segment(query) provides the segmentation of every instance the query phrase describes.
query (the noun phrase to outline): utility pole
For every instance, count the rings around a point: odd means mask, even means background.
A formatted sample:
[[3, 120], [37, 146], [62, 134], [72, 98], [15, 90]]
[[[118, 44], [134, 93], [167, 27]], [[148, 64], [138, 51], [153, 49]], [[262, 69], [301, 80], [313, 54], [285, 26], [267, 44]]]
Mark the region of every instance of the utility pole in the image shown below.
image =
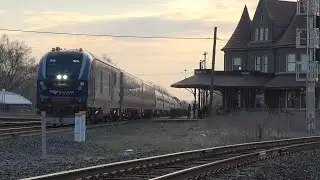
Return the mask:
[[[308, 57], [308, 62], [296, 62], [297, 65], [296, 70], [296, 81], [306, 81], [306, 130], [310, 135], [315, 133], [315, 88], [316, 83], [318, 80], [318, 76], [319, 70], [318, 63], [316, 57], [316, 52], [319, 47], [319, 29], [316, 25], [316, 20], [320, 13], [319, 6], [320, 0], [297, 0], [297, 15], [301, 15], [306, 17], [306, 29], [297, 29], [296, 40], [296, 47], [305, 49]], [[306, 65], [307, 69], [303, 72], [301, 69], [302, 65]], [[307, 36], [302, 38], [301, 34], [306, 32]], [[306, 74], [305, 78], [301, 78], [299, 74]], [[301, 44], [301, 40], [305, 42]]]
[[211, 73], [210, 94], [210, 115], [213, 115], [213, 97], [214, 85], [213, 83], [214, 79], [215, 63], [216, 48], [217, 32], [217, 27], [214, 27], [214, 37], [213, 41], [212, 58], [212, 64]]

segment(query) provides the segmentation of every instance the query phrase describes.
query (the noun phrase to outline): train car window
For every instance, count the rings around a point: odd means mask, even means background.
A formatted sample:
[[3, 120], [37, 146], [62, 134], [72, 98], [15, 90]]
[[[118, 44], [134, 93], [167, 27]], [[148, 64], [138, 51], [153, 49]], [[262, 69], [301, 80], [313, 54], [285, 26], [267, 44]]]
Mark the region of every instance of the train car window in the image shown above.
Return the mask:
[[94, 93], [95, 89], [94, 91], [94, 78], [93, 65], [91, 68], [90, 77], [89, 86], [90, 84], [89, 91], [89, 97], [92, 97], [93, 100], [95, 95]]
[[103, 93], [103, 71], [101, 71], [100, 76], [100, 92]]
[[78, 78], [78, 74], [79, 75], [82, 62], [82, 56], [84, 56], [80, 53], [74, 53], [66, 54], [68, 53], [64, 54], [49, 54], [47, 58], [46, 65], [46, 76], [49, 78], [54, 78], [58, 75], [67, 75], [68, 79], [71, 78], [71, 79]]

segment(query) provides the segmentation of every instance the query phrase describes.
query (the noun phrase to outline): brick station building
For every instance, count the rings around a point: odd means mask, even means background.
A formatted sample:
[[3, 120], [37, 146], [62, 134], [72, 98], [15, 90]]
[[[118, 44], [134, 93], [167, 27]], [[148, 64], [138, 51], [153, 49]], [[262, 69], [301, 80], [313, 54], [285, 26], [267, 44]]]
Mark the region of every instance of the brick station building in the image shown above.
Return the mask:
[[[306, 66], [297, 66], [295, 61], [307, 61], [306, 49], [296, 49], [296, 32], [297, 28], [306, 28], [306, 20], [305, 16], [296, 15], [297, 6], [296, 2], [273, 0], [260, 0], [256, 9], [254, 16], [251, 20], [248, 13], [247, 7], [245, 6], [239, 22], [232, 35], [222, 50], [224, 53], [224, 71], [216, 71], [213, 84], [216, 90], [221, 92], [223, 97], [222, 103], [224, 108], [261, 108], [266, 106], [271, 109], [304, 110], [306, 106], [305, 99], [305, 82], [296, 81], [296, 69], [298, 68], [302, 75], [306, 70]], [[196, 88], [205, 91], [210, 89], [210, 69], [196, 69], [194, 75], [181, 81], [172, 84], [171, 87], [180, 88]], [[316, 108], [319, 109], [320, 84], [317, 84], [316, 93]], [[319, 52], [316, 56], [319, 57]]]

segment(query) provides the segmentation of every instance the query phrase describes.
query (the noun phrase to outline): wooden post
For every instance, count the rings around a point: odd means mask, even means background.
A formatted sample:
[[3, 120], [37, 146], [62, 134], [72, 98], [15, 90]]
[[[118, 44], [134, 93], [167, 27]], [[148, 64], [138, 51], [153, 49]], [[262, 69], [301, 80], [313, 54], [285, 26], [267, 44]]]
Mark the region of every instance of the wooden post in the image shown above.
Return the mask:
[[46, 112], [44, 111], [41, 112], [41, 116], [42, 122], [41, 121], [42, 129], [42, 158], [45, 159], [46, 157], [46, 140], [47, 142], [46, 137]]
[[211, 84], [210, 91], [210, 115], [213, 115], [213, 99], [214, 83], [213, 85], [214, 78], [215, 64], [216, 48], [217, 32], [217, 27], [214, 27], [214, 37], [213, 42], [212, 59], [212, 64], [211, 75], [211, 79], [210, 86]]

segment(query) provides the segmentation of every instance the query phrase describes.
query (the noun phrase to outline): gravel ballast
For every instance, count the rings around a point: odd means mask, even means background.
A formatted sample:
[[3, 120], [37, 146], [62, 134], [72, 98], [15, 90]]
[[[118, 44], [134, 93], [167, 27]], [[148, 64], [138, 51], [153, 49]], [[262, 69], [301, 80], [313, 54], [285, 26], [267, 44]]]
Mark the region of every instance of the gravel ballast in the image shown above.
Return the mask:
[[[86, 142], [78, 143], [73, 141], [73, 131], [55, 133], [47, 135], [47, 141], [48, 157], [45, 159], [41, 159], [41, 135], [17, 137], [5, 140], [0, 140], [0, 179], [12, 179], [23, 178], [79, 168], [124, 160], [151, 156], [181, 151], [212, 147], [224, 145], [262, 140], [279, 139], [279, 138], [303, 136], [303, 130], [294, 127], [294, 121], [290, 121], [290, 129], [283, 129], [288, 127], [287, 121], [283, 121], [283, 128], [278, 118], [274, 121], [268, 119], [268, 124], [264, 123], [262, 137], [257, 136], [258, 132], [257, 119], [252, 113], [252, 118], [248, 118], [248, 114], [235, 114], [231, 116], [219, 117], [209, 120], [205, 120], [185, 122], [145, 122], [145, 121], [119, 125], [88, 129], [86, 133]], [[256, 114], [262, 122], [262, 115]]]
[[216, 180], [220, 180], [224, 179], [229, 180], [294, 180], [292, 179], [301, 180], [320, 180], [320, 150], [311, 150], [308, 151], [292, 154], [280, 157], [273, 159], [258, 162], [250, 166], [232, 170], [224, 174], [215, 176], [208, 179]]

